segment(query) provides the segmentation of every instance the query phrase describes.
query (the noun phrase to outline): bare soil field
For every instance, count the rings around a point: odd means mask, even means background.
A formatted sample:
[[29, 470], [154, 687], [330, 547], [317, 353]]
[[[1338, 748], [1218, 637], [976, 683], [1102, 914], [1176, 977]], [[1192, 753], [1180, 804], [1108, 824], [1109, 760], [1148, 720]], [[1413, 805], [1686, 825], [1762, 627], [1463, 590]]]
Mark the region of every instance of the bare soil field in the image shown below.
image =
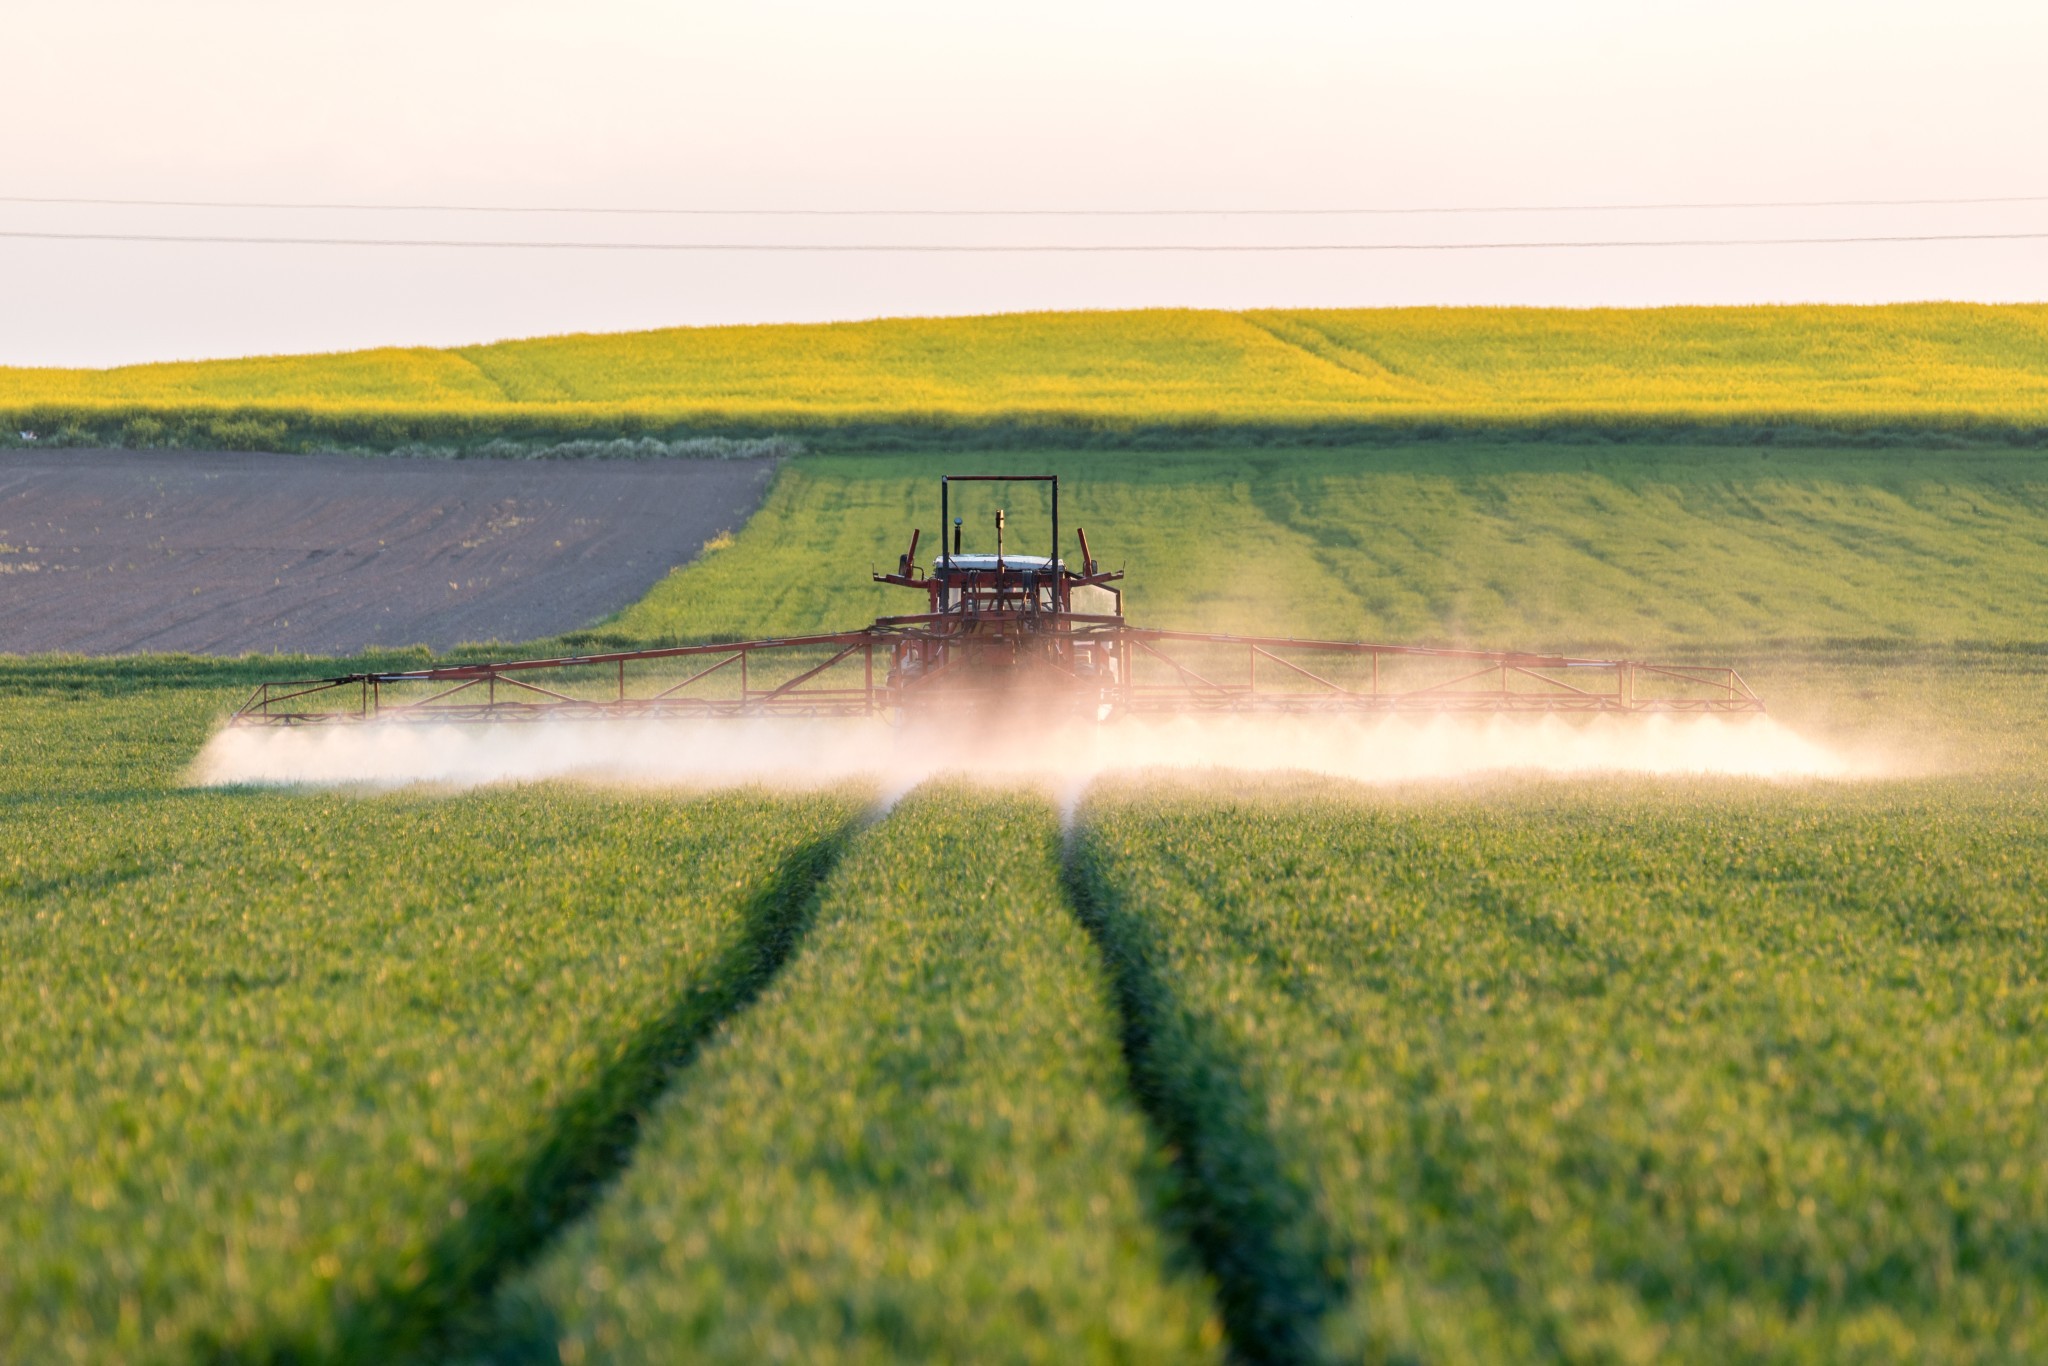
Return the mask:
[[352, 653], [368, 647], [531, 639], [583, 626], [630, 603], [719, 532], [740, 527], [759, 503], [773, 471], [773, 461], [436, 461], [231, 453], [58, 450], [0, 453], [0, 652]]

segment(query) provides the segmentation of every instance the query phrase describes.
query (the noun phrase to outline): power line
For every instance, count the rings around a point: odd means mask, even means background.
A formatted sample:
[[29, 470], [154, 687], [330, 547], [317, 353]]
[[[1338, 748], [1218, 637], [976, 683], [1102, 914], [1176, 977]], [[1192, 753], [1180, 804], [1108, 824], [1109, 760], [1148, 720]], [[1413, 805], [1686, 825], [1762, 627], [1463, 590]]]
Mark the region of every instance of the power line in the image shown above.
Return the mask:
[[2048, 239], [2048, 232], [1948, 233], [1794, 237], [1438, 242], [1227, 244], [1064, 244], [645, 242], [538, 240], [384, 239], [235, 235], [196, 235], [0, 230], [0, 239], [143, 243], [512, 250], [732, 253], [991, 254], [1334, 253], [1652, 248], [1695, 248], [2036, 240]]
[[2048, 202], [2048, 195], [1837, 199], [1786, 201], [1609, 202], [1574, 204], [1350, 207], [1095, 209], [802, 208], [563, 206], [354, 202], [260, 201], [4, 195], [1, 204], [204, 209], [706, 217], [1170, 218], [1183, 217], [1320, 217], [1750, 210], [2004, 205]]

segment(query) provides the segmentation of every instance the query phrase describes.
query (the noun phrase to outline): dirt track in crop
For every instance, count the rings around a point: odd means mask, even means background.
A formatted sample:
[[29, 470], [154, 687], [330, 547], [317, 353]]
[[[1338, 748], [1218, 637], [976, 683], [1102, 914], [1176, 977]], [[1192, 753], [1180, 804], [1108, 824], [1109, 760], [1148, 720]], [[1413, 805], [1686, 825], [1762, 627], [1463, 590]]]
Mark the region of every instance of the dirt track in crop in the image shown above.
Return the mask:
[[447, 647], [466, 641], [530, 639], [584, 626], [638, 598], [671, 567], [694, 557], [708, 538], [743, 525], [768, 487], [772, 461], [437, 461], [228, 453], [57, 450], [0, 453], [0, 652], [352, 653], [374, 645]]

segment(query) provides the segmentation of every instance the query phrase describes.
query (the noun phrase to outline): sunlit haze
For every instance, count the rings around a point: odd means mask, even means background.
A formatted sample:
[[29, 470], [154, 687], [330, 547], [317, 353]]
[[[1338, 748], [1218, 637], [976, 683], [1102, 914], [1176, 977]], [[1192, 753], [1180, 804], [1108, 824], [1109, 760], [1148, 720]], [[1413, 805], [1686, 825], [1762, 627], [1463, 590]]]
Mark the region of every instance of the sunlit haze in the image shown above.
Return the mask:
[[[0, 146], [0, 195], [34, 197], [742, 209], [1279, 209], [2048, 196], [2048, 104], [2038, 84], [2048, 9], [2020, 3], [1433, 4], [944, 4], [360, 3], [348, 6], [19, 0], [8, 7], [8, 109]], [[691, 324], [1085, 307], [1518, 303], [1571, 305], [2048, 298], [2048, 240], [1277, 255], [764, 255], [0, 239], [0, 364], [73, 365]], [[1276, 218], [628, 217], [0, 203], [0, 232], [633, 242], [1063, 244], [1469, 242], [2048, 233], [2048, 201], [1914, 206]]]
[[810, 787], [863, 778], [885, 778], [900, 792], [937, 776], [969, 772], [986, 779], [1040, 778], [1075, 795], [1103, 773], [1167, 769], [1318, 773], [1371, 784], [1462, 780], [1488, 774], [1722, 776], [1774, 778], [1870, 778], [1887, 771], [1877, 756], [1840, 754], [1768, 718], [1670, 717], [1597, 718], [1581, 725], [1559, 718], [1438, 716], [1423, 718], [1182, 717], [1019, 736], [987, 733], [906, 734], [879, 723], [770, 720], [703, 724], [597, 722], [512, 726], [490, 734], [471, 726], [386, 723], [277, 729], [228, 728], [213, 735], [196, 761], [191, 778], [201, 784], [435, 785], [449, 787], [573, 778], [598, 782], [693, 787], [769, 784]]

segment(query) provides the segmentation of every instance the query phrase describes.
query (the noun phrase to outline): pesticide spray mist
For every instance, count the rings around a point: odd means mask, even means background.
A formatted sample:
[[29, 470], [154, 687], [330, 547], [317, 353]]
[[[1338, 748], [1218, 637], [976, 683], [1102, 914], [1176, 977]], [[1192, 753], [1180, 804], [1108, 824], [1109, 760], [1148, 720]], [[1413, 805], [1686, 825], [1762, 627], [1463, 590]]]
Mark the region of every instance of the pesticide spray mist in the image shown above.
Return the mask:
[[1777, 779], [1863, 777], [1870, 766], [1831, 751], [1767, 717], [1220, 717], [1125, 720], [1108, 725], [959, 732], [850, 721], [546, 722], [491, 726], [397, 723], [287, 729], [229, 728], [215, 734], [198, 758], [192, 780], [203, 785], [278, 784], [459, 787], [552, 779], [681, 787], [768, 785], [806, 787], [869, 779], [894, 796], [935, 774], [971, 772], [993, 778], [1044, 779], [1072, 791], [1107, 771], [1148, 769], [1298, 771], [1373, 783], [1407, 783], [1504, 773], [1746, 776]]

